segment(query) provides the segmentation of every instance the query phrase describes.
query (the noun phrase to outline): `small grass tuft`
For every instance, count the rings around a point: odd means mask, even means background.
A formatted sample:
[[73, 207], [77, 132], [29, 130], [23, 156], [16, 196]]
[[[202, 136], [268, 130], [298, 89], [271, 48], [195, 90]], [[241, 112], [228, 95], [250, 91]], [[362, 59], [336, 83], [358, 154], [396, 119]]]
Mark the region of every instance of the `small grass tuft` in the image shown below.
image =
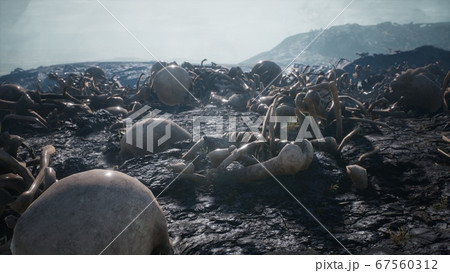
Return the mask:
[[332, 193], [336, 193], [334, 192], [338, 191], [339, 187], [339, 184], [335, 183], [336, 184], [332, 184], [329, 189], [329, 191]]
[[397, 232], [390, 230], [389, 229], [390, 238], [394, 243], [399, 244], [403, 243], [409, 239], [410, 237], [407, 230], [403, 228], [399, 228]]
[[443, 210], [448, 208], [448, 198], [446, 197], [441, 197], [440, 201], [432, 205], [433, 209], [438, 210]]

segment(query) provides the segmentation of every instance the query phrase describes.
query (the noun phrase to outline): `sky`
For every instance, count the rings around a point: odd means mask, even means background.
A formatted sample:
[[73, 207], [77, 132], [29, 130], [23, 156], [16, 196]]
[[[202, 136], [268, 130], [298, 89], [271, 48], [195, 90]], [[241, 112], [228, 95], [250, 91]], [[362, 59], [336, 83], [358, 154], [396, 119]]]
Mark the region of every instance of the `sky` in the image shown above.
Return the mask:
[[[0, 0], [0, 74], [6, 74], [18, 67], [25, 69], [55, 64], [91, 61], [132, 60], [144, 61], [167, 60], [190, 61], [197, 64], [204, 58], [220, 64], [236, 64], [261, 52], [270, 50], [287, 37], [296, 34], [325, 28], [352, 0], [325, 0], [321, 1], [303, 0], [261, 0], [257, 1], [241, 0], [128, 0]], [[331, 25], [354, 23], [362, 25], [371, 25], [389, 21], [402, 24], [407, 23], [426, 23], [450, 21], [450, 0], [354, 0], [350, 5]], [[106, 10], [100, 3], [104, 5], [111, 13]]]

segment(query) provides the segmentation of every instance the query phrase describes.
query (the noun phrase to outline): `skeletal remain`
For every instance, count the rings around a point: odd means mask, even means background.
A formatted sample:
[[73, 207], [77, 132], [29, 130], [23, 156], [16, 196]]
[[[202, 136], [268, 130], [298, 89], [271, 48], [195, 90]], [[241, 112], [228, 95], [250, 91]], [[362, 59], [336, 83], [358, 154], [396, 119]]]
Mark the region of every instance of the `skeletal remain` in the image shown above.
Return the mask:
[[342, 137], [343, 127], [342, 117], [341, 106], [336, 85], [334, 81], [329, 82], [329, 89], [332, 96], [333, 102], [333, 103], [330, 109], [333, 109], [333, 106], [335, 111], [336, 125], [336, 139], [337, 141], [341, 141]]
[[228, 148], [216, 149], [208, 154], [207, 157], [210, 159], [212, 167], [218, 167], [226, 158], [230, 156], [231, 153], [235, 150], [236, 150], [236, 146], [232, 145]]
[[353, 102], [358, 106], [365, 116], [369, 116], [369, 113], [365, 106], [359, 101], [352, 97], [346, 95], [343, 95], [339, 96], [339, 99], [345, 99], [349, 100]]
[[23, 192], [27, 189], [22, 177], [18, 175], [10, 173], [6, 173], [8, 174], [4, 174], [0, 175], [0, 188], [11, 190], [12, 190], [18, 193], [22, 193]]
[[206, 146], [204, 137], [203, 137], [198, 141], [184, 154], [183, 153], [182, 159], [186, 160], [190, 160], [196, 157]]
[[316, 118], [319, 117], [323, 119], [327, 119], [327, 114], [326, 110], [322, 105], [320, 96], [318, 92], [314, 90], [309, 90], [306, 94], [298, 93], [295, 99], [295, 102], [296, 106], [301, 112], [303, 114], [309, 113], [312, 116]]
[[308, 83], [306, 86], [308, 90], [313, 90], [325, 92], [329, 92], [329, 83], [327, 82], [322, 82], [320, 83], [315, 84], [311, 83]]
[[22, 177], [27, 187], [30, 187], [34, 180], [34, 178], [30, 171], [26, 168], [25, 164], [22, 164], [9, 154], [3, 150], [0, 150], [0, 165], [6, 167], [12, 172], [16, 173]]
[[37, 109], [41, 105], [34, 102], [33, 100], [23, 87], [15, 84], [6, 84], [4, 85], [0, 85], [0, 110], [6, 110], [10, 112], [16, 112], [4, 116], [2, 121], [11, 120], [27, 121], [31, 122], [36, 123], [48, 130], [49, 126], [46, 120], [32, 109]]
[[247, 102], [250, 98], [251, 97], [249, 93], [242, 93], [238, 94], [234, 94], [229, 98], [227, 103], [235, 109], [239, 111], [245, 111], [246, 109]]
[[269, 107], [265, 104], [259, 104], [256, 109], [256, 112], [262, 115], [266, 115], [267, 112]]
[[373, 124], [385, 127], [392, 131], [393, 134], [395, 134], [395, 133], [394, 129], [385, 123], [373, 120], [364, 119], [352, 117], [346, 117], [342, 120], [356, 122], [361, 122], [366, 123]]
[[358, 162], [360, 162], [367, 158], [376, 154], [380, 151], [380, 148], [379, 147], [375, 147], [374, 149], [363, 154], [358, 158]]
[[43, 123], [41, 119], [33, 116], [26, 116], [14, 114], [8, 114], [3, 118], [3, 122], [10, 119], [12, 120], [23, 121], [27, 121], [32, 122], [38, 124], [44, 128], [47, 129], [49, 129], [47, 122]]
[[264, 162], [255, 164], [241, 169], [229, 171], [224, 171], [218, 168], [211, 170], [208, 174], [208, 180], [213, 181], [250, 181], [264, 179], [269, 177], [272, 175], [293, 175], [300, 171], [307, 169], [313, 160], [313, 148], [311, 143], [304, 139], [301, 143], [293, 144], [288, 143], [284, 146], [278, 155]]
[[228, 149], [230, 145], [230, 141], [234, 141], [238, 145], [244, 139], [246, 140], [243, 142], [255, 140], [254, 136], [252, 135], [249, 136], [247, 132], [229, 132], [231, 133], [226, 133], [221, 137], [202, 136], [184, 155], [183, 153], [182, 159], [187, 160], [193, 160], [197, 155], [205, 153], [209, 151], [213, 151], [217, 149], [224, 148]]
[[52, 177], [48, 177], [54, 172], [47, 170], [49, 165], [51, 155], [55, 153], [55, 149], [52, 145], [48, 145], [43, 148], [41, 154], [41, 168], [37, 176], [27, 191], [23, 192], [14, 202], [9, 205], [12, 209], [19, 213], [23, 213], [26, 210], [33, 200], [39, 188], [42, 183], [47, 182], [46, 184], [51, 184]]
[[445, 142], [450, 143], [450, 138], [449, 138], [444, 135], [442, 135], [442, 138]]
[[368, 180], [367, 173], [366, 169], [358, 165], [349, 165], [345, 167], [347, 172], [353, 184], [354, 188], [358, 190], [362, 190], [367, 189], [368, 185]]
[[438, 147], [437, 151], [448, 159], [450, 159], [450, 155], [441, 149], [439, 148]]
[[266, 130], [270, 123], [271, 111], [272, 113], [273, 106], [273, 102], [268, 108], [268, 110], [266, 112], [265, 117], [263, 121], [262, 129], [261, 134], [262, 132], [262, 137], [265, 138], [266, 136]]
[[379, 99], [374, 102], [368, 107], [368, 111], [371, 112], [373, 111], [376, 106], [381, 105], [385, 105], [389, 104], [389, 101], [384, 97], [383, 97]]
[[4, 150], [13, 157], [16, 158], [17, 156], [18, 149], [20, 146], [24, 146], [28, 148], [24, 143], [24, 139], [22, 137], [15, 135], [10, 135], [10, 134], [6, 132], [7, 133], [2, 133], [0, 136], [0, 147], [3, 147]]
[[229, 149], [229, 156], [224, 159], [223, 160], [217, 167], [217, 169], [221, 170], [225, 170], [232, 162], [236, 160], [242, 156], [247, 155], [251, 150], [257, 146], [261, 145], [265, 145], [265, 142], [259, 141], [255, 141], [244, 145], [238, 149], [235, 149], [234, 145], [232, 145]]
[[280, 82], [282, 70], [281, 69], [277, 64], [271, 61], [260, 61], [252, 68], [251, 73], [259, 75], [261, 82], [265, 85], [263, 86], [268, 87], [273, 84], [276, 85]]
[[[149, 86], [143, 85], [134, 96], [130, 98], [130, 101], [134, 101], [141, 102], [148, 100], [151, 96], [151, 89]], [[140, 108], [139, 106], [138, 108]]]
[[[120, 150], [119, 157], [124, 160], [137, 156], [141, 156], [150, 153], [152, 147], [154, 153], [162, 152], [173, 147], [173, 144], [178, 141], [191, 139], [190, 133], [172, 121], [160, 118], [148, 118], [135, 123], [132, 127], [127, 129], [125, 136], [121, 139], [120, 146]], [[168, 137], [167, 141], [161, 142], [162, 137]], [[152, 143], [147, 143], [147, 141], [152, 141]]]
[[173, 253], [168, 234], [166, 220], [162, 211], [151, 191], [136, 179], [120, 172], [105, 170], [92, 170], [69, 176], [57, 182], [35, 200], [19, 219], [15, 227], [11, 245], [12, 254], [166, 254]]
[[314, 139], [310, 141], [314, 148], [314, 150], [327, 152], [331, 154], [337, 154], [338, 150], [338, 148], [336, 140], [334, 137], [324, 137], [326, 138], [318, 139]]
[[271, 151], [274, 151], [275, 141], [275, 126], [273, 122], [271, 122], [272, 117], [274, 116], [275, 110], [277, 107], [278, 101], [280, 97], [281, 96], [276, 96], [274, 100], [270, 106], [269, 107], [265, 116], [262, 127], [262, 136], [264, 139], [267, 126], [268, 128], [268, 135], [269, 145], [271, 149]]
[[354, 129], [348, 134], [344, 137], [339, 145], [338, 149], [336, 149], [340, 152], [345, 144], [349, 141], [349, 139], [358, 133], [362, 129], [360, 128], [362, 127], [358, 126]]
[[153, 81], [153, 88], [158, 97], [159, 100], [165, 104], [171, 106], [183, 103], [185, 98], [187, 94], [186, 90], [188, 90], [191, 86], [191, 80], [187, 71], [183, 68], [179, 66], [174, 65], [170, 65], [158, 71], [155, 75]]
[[106, 75], [104, 71], [99, 67], [98, 66], [94, 66], [92, 67], [88, 67], [90, 68], [86, 69], [85, 73], [91, 76], [96, 83], [101, 83], [106, 81]]
[[382, 110], [376, 109], [375, 109], [370, 112], [377, 116], [388, 116], [398, 118], [403, 118], [407, 116], [406, 112], [402, 111], [398, 111], [392, 110], [393, 108], [391, 109], [380, 109]]
[[191, 163], [186, 164], [181, 162], [177, 163], [173, 163], [168, 165], [168, 168], [173, 170], [174, 172], [179, 173], [184, 172], [182, 173], [189, 174], [193, 174], [195, 170], [195, 166]]
[[[336, 125], [336, 140], [339, 141], [342, 139], [343, 128], [342, 117], [342, 111], [337, 88], [335, 82], [332, 81], [306, 87], [310, 90], [303, 98], [303, 94], [298, 93], [295, 99], [296, 107], [300, 112], [309, 113], [314, 117], [320, 117], [327, 120], [327, 112], [328, 112], [334, 109], [335, 113]], [[320, 90], [327, 90], [331, 94], [332, 100], [332, 104], [329, 110], [327, 110], [321, 105], [319, 93], [315, 92]]]
[[206, 183], [207, 181], [206, 177], [203, 175], [202, 175], [195, 173], [190, 174], [184, 173], [180, 173], [178, 178], [181, 179], [189, 180], [194, 182], [201, 183]]

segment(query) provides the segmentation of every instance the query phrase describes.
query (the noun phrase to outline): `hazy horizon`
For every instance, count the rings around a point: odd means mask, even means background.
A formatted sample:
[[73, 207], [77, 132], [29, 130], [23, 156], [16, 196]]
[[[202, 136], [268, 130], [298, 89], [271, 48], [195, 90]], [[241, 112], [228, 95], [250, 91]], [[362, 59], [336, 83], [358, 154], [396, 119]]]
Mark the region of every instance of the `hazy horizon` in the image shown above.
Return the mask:
[[[208, 1], [200, 0], [134, 1], [100, 0], [148, 49], [156, 57], [161, 60], [177, 59], [198, 62], [205, 58], [216, 63], [238, 63], [257, 54], [271, 49], [288, 36], [324, 28], [351, 0], [323, 1], [319, 2], [305, 1], [283, 1], [273, 2], [268, 0], [258, 1]], [[54, 64], [112, 60], [156, 61], [96, 0], [71, 0], [67, 1], [47, 0], [34, 1], [26, 0], [0, 0], [0, 74], [6, 74], [18, 67], [25, 69]], [[373, 25], [388, 21], [401, 24], [410, 23], [430, 23], [450, 21], [450, 2], [446, 0], [379, 1], [355, 0], [349, 7], [332, 25], [340, 25], [352, 23], [363, 25]]]

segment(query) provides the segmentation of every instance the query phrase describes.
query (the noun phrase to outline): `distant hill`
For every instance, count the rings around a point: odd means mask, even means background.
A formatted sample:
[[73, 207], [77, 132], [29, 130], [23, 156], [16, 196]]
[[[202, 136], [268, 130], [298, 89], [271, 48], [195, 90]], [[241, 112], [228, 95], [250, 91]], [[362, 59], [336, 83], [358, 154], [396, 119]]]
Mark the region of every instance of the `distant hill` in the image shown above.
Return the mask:
[[[349, 24], [331, 27], [322, 34], [295, 62], [305, 64], [325, 64], [334, 63], [342, 57], [351, 61], [359, 57], [354, 53], [384, 54], [399, 51], [411, 50], [424, 45], [431, 45], [443, 49], [450, 50], [450, 22], [441, 23], [411, 24], [400, 25], [393, 23], [387, 22], [376, 25], [364, 26], [356, 24]], [[281, 65], [287, 65], [319, 34], [321, 30], [307, 32], [288, 37], [270, 51], [264, 52], [246, 60], [241, 63], [249, 65], [254, 64], [260, 60], [271, 60], [276, 62]]]
[[430, 46], [422, 46], [413, 50], [407, 51], [403, 51], [393, 54], [376, 54], [359, 58], [344, 66], [343, 69], [351, 74], [355, 72], [355, 66], [358, 65], [365, 66], [370, 65], [375, 73], [382, 73], [383, 71], [391, 66], [398, 64], [402, 65], [407, 64], [411, 68], [418, 67], [437, 62], [439, 62], [441, 68], [444, 72], [450, 70], [450, 51]]
[[151, 69], [154, 62], [85, 62], [83, 63], [62, 64], [49, 66], [41, 66], [37, 68], [25, 70], [17, 69], [9, 74], [0, 76], [0, 82], [20, 84], [20, 85], [27, 89], [36, 89], [37, 84], [37, 80], [40, 80], [42, 88], [46, 91], [49, 86], [51, 88], [56, 83], [48, 78], [49, 72], [61, 74], [62, 76], [68, 73], [75, 73], [77, 74], [85, 72], [86, 69], [93, 66], [98, 66], [103, 69], [108, 79], [114, 76], [114, 77], [118, 79], [123, 86], [127, 86], [134, 87], [141, 73], [145, 73], [146, 76], [150, 75]]

